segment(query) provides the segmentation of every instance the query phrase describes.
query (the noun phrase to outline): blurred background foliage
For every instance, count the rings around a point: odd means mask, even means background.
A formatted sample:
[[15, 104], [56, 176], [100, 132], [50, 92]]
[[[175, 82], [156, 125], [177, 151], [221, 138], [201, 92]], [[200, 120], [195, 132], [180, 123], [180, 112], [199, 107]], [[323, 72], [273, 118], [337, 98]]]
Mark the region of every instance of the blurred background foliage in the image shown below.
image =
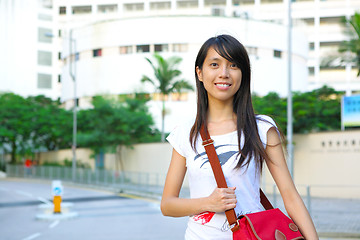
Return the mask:
[[[4, 153], [11, 153], [11, 163], [15, 163], [22, 157], [30, 157], [36, 160], [38, 152], [72, 148], [72, 133], [73, 115], [72, 110], [65, 110], [58, 101], [52, 100], [42, 95], [25, 98], [12, 93], [1, 93], [0, 98], [0, 146]], [[94, 155], [105, 152], [116, 152], [119, 145], [129, 147], [136, 143], [161, 142], [161, 133], [155, 128], [153, 119], [146, 104], [150, 99], [148, 94], [137, 93], [130, 95], [108, 96], [95, 96], [92, 101], [93, 108], [79, 110], [77, 114], [77, 147], [90, 148], [94, 151]], [[334, 130], [341, 130], [341, 97], [344, 93], [338, 92], [331, 88], [325, 86], [310, 92], [294, 92], [293, 97], [294, 133], [303, 133]], [[268, 115], [274, 118], [282, 131], [286, 134], [286, 108], [287, 100], [276, 93], [270, 93], [264, 96], [253, 95], [253, 104], [256, 113]]]

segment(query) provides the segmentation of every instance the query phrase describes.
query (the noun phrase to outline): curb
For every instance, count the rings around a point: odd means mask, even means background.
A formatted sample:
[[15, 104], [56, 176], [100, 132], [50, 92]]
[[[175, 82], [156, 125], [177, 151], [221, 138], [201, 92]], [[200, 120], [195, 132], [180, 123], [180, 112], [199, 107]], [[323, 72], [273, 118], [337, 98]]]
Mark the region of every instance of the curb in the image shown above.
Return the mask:
[[341, 239], [345, 238], [350, 240], [351, 239], [360, 239], [360, 233], [355, 233], [343, 232], [318, 232], [319, 237], [324, 238], [328, 238]]

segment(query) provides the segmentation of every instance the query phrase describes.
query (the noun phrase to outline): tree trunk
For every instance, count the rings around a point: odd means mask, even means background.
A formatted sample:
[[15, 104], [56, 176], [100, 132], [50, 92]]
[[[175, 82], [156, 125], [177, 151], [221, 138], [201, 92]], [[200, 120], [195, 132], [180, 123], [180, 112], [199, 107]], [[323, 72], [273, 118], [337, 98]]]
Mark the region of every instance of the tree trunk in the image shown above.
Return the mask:
[[11, 152], [11, 160], [10, 162], [11, 164], [15, 164], [16, 162], [16, 152], [17, 148], [15, 140], [13, 140], [11, 144], [12, 145]]
[[[117, 162], [116, 167], [118, 171], [121, 170], [119, 171], [124, 171], [124, 168], [122, 160], [122, 147], [120, 144], [117, 148], [116, 152], [116, 156]], [[120, 170], [119, 168], [120, 165]]]

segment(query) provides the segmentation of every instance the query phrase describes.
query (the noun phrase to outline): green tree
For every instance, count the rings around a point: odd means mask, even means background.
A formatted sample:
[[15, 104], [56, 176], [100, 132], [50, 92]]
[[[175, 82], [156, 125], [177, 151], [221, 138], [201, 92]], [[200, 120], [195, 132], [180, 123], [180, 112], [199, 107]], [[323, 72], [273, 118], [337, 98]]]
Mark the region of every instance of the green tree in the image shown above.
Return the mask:
[[344, 60], [348, 62], [355, 62], [356, 66], [358, 70], [357, 76], [359, 76], [360, 74], [360, 14], [356, 12], [350, 19], [348, 19], [344, 17], [342, 20], [346, 27], [346, 33], [349, 37], [351, 39], [347, 41], [343, 41], [340, 45], [339, 50], [341, 52], [345, 52], [349, 51], [352, 52], [354, 57], [343, 59]]
[[[335, 130], [339, 130], [341, 126], [341, 98], [342, 94], [324, 85], [322, 88], [316, 89], [310, 92], [293, 92], [293, 127], [294, 133], [304, 133], [318, 131]], [[287, 120], [287, 98], [282, 98], [276, 93], [270, 93], [263, 97], [253, 95], [253, 104], [256, 114], [263, 114], [271, 116], [277, 123], [282, 131], [286, 134]]]
[[24, 98], [18, 95], [11, 93], [0, 94], [0, 145], [5, 151], [11, 153], [11, 163], [15, 164], [17, 160], [17, 155], [32, 155], [41, 150], [54, 150], [63, 147], [68, 147], [68, 141], [71, 135], [71, 130], [68, 131], [71, 116], [66, 110], [59, 108], [59, 103], [44, 96], [39, 96]]
[[121, 147], [130, 147], [136, 143], [147, 142], [152, 141], [156, 138], [157, 132], [153, 130], [153, 120], [146, 106], [147, 99], [131, 98], [125, 98], [125, 100], [121, 101], [114, 99], [108, 99], [98, 96], [93, 98], [93, 109], [81, 110], [79, 113], [79, 125], [83, 124], [87, 126], [78, 131], [78, 139], [79, 145], [86, 147], [90, 147], [94, 152], [95, 155], [105, 152], [111, 152], [116, 153], [121, 165]]
[[287, 116], [286, 114], [287, 108], [286, 109], [287, 103], [285, 98], [281, 98], [278, 94], [274, 92], [269, 93], [263, 97], [257, 96], [259, 95], [253, 95], [252, 99], [254, 108], [256, 114], [262, 114], [270, 116], [275, 120], [278, 125], [284, 132], [285, 133], [286, 132]]
[[32, 121], [33, 124], [32, 129], [32, 146], [34, 150], [39, 150], [45, 148], [49, 151], [63, 148], [67, 148], [71, 147], [72, 135], [72, 112], [64, 109], [60, 107], [59, 101], [55, 101], [42, 95], [32, 97], [28, 97], [27, 99], [31, 104], [34, 115]]
[[152, 84], [161, 95], [162, 107], [162, 111], [161, 115], [162, 119], [161, 140], [163, 143], [165, 140], [164, 126], [165, 118], [165, 97], [171, 93], [176, 92], [181, 93], [182, 90], [193, 90], [193, 86], [183, 79], [179, 79], [179, 76], [183, 73], [177, 68], [182, 60], [180, 57], [175, 56], [165, 59], [156, 52], [153, 56], [156, 62], [154, 64], [149, 58], [145, 58], [150, 64], [153, 69], [154, 73], [155, 79], [149, 77], [144, 75], [141, 80], [143, 82], [148, 82]]
[[0, 95], [0, 143], [3, 149], [7, 152], [11, 152], [11, 163], [16, 163], [16, 155], [18, 151], [24, 151], [25, 147], [25, 143], [29, 141], [31, 132], [31, 111], [29, 115], [29, 110], [28, 102], [22, 97], [12, 93], [5, 93]]
[[303, 93], [295, 92], [293, 95], [293, 102], [294, 124], [294, 133], [300, 133], [314, 132], [329, 130], [337, 130], [341, 128], [341, 94], [333, 89], [326, 86], [321, 87], [323, 88], [316, 89], [310, 92]]

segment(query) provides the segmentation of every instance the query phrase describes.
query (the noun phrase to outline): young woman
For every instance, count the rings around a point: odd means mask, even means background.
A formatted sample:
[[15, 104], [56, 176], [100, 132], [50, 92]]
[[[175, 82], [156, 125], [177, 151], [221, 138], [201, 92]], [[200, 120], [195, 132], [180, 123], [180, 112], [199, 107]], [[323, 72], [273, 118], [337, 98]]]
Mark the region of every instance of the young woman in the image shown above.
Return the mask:
[[[247, 53], [243, 45], [233, 37], [228, 35], [221, 35], [207, 40], [200, 49], [195, 64], [195, 73], [198, 99], [196, 120], [176, 127], [167, 138], [173, 147], [173, 153], [164, 188], [161, 204], [162, 213], [167, 216], [177, 217], [190, 216], [184, 239], [194, 240], [199, 239], [232, 239], [232, 234], [223, 211], [234, 208], [238, 215], [254, 212], [262, 211], [259, 194], [260, 178], [263, 162], [265, 161], [275, 181], [283, 199], [288, 214], [297, 225], [307, 240], [314, 240], [318, 238], [315, 228], [306, 208], [295, 187], [288, 170], [282, 148], [278, 131], [274, 122], [270, 117], [262, 115], [255, 115], [252, 106], [250, 90], [250, 65]], [[216, 182], [199, 134], [202, 125], [204, 125], [213, 140], [229, 188], [217, 188]], [[180, 198], [179, 193], [187, 171], [190, 191], [190, 199]]]

